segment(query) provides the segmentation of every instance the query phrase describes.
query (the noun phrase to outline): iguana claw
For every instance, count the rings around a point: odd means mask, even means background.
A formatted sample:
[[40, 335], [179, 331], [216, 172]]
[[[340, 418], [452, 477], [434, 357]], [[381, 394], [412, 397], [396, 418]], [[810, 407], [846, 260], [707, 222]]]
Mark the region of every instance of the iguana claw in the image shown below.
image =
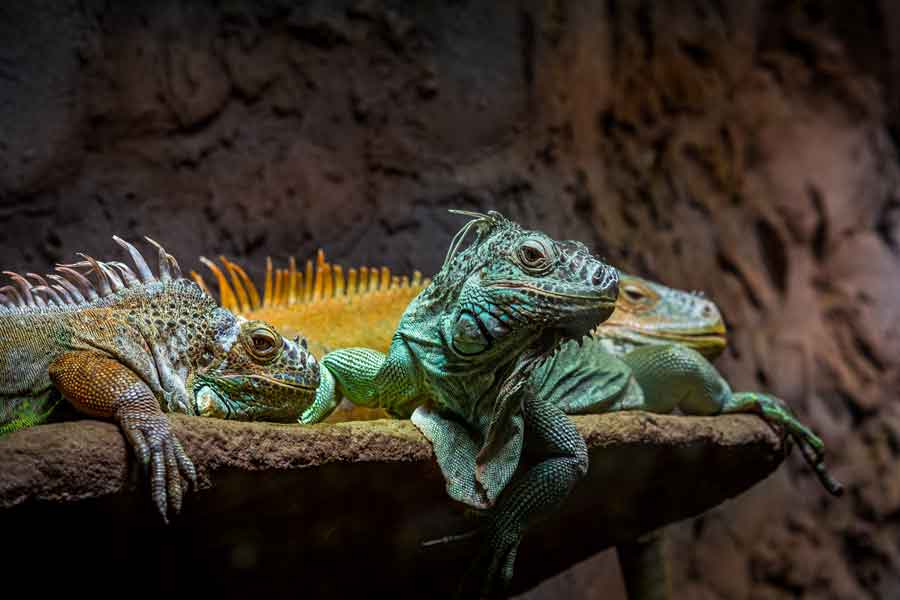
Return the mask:
[[741, 393], [734, 396], [754, 399], [762, 411], [762, 416], [768, 421], [780, 424], [800, 448], [804, 458], [809, 465], [815, 472], [824, 488], [832, 495], [839, 496], [843, 495], [843, 485], [832, 477], [828, 472], [825, 463], [825, 445], [821, 438], [800, 422], [786, 405], [776, 397], [767, 394], [749, 393]]
[[197, 471], [172, 431], [167, 416], [161, 415], [124, 415], [120, 417], [119, 422], [138, 459], [145, 469], [149, 469], [151, 497], [165, 523], [169, 522], [168, 516], [170, 507], [174, 514], [181, 512], [183, 493], [180, 477], [184, 476], [192, 487], [197, 488]]
[[514, 566], [517, 553], [522, 537], [522, 532], [502, 531], [490, 525], [487, 534], [487, 541], [465, 575], [455, 596], [459, 600], [474, 598], [486, 599], [506, 597], [509, 584], [514, 576]]
[[168, 523], [169, 508], [175, 514], [179, 513], [182, 507], [183, 493], [181, 479], [183, 475], [192, 487], [196, 488], [197, 482], [196, 469], [172, 431], [166, 415], [141, 415], [124, 415], [120, 417], [120, 423], [140, 462], [149, 470], [152, 499], [164, 521]]
[[840, 482], [833, 478], [827, 470], [824, 460], [824, 452], [816, 452], [814, 448], [809, 447], [803, 440], [795, 438], [805, 460], [815, 472], [820, 482], [830, 494], [838, 497], [843, 495], [844, 487]]

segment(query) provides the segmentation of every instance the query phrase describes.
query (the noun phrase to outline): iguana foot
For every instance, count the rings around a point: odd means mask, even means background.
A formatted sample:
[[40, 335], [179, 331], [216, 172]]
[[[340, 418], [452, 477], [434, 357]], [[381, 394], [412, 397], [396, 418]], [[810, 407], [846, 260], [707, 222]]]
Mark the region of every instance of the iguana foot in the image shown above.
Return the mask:
[[467, 571], [456, 594], [458, 600], [477, 598], [489, 599], [506, 597], [514, 574], [514, 568], [517, 552], [522, 539], [523, 531], [499, 527], [498, 523], [503, 519], [493, 519], [485, 532], [484, 545]]
[[825, 446], [823, 441], [807, 427], [801, 423], [787, 406], [778, 398], [765, 394], [750, 392], [743, 392], [733, 394], [733, 400], [724, 412], [745, 412], [749, 409], [759, 413], [767, 422], [781, 425], [800, 448], [805, 460], [815, 472], [823, 486], [831, 495], [840, 496], [843, 492], [843, 485], [830, 475], [825, 464]]
[[176, 513], [181, 509], [182, 489], [180, 478], [181, 473], [196, 487], [196, 473], [195, 468], [171, 430], [169, 420], [160, 409], [158, 400], [143, 380], [126, 366], [112, 358], [89, 351], [74, 351], [62, 355], [51, 364], [48, 371], [52, 381], [73, 406], [86, 413], [102, 417], [112, 417], [117, 421], [140, 462], [150, 469], [152, 498], [166, 523], [169, 507]]
[[119, 416], [119, 423], [141, 464], [150, 471], [151, 497], [164, 521], [168, 524], [168, 512], [170, 508], [177, 515], [182, 507], [183, 494], [181, 476], [185, 477], [192, 486], [196, 489], [197, 481], [196, 469], [172, 431], [167, 416], [160, 414], [125, 413]]

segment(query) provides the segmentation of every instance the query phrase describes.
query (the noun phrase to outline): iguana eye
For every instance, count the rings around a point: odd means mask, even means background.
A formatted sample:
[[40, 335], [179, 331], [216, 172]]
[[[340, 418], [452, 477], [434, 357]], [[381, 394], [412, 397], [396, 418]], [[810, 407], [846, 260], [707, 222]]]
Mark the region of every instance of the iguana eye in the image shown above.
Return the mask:
[[281, 346], [280, 340], [270, 329], [260, 328], [253, 331], [250, 335], [248, 349], [254, 357], [263, 360], [271, 358], [276, 355]]
[[646, 294], [639, 288], [634, 286], [626, 286], [619, 291], [624, 295], [626, 299], [632, 302], [637, 303], [642, 301], [647, 298]]
[[552, 263], [552, 251], [542, 242], [538, 240], [526, 240], [519, 248], [517, 252], [518, 260], [525, 269], [534, 272], [538, 272], [546, 270]]

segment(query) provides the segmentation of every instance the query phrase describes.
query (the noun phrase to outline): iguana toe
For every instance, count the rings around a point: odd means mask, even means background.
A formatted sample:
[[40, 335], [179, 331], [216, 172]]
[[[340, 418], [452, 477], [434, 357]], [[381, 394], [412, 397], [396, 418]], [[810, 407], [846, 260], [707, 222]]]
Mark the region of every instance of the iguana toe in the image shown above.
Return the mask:
[[165, 444], [165, 458], [167, 486], [166, 492], [174, 511], [176, 515], [180, 512], [182, 504], [182, 491], [181, 480], [179, 472], [179, 467], [172, 444]]
[[150, 460], [150, 451], [143, 433], [135, 427], [128, 427], [123, 425], [123, 430], [134, 453], [138, 460], [145, 468], [149, 466]]
[[816, 474], [822, 486], [831, 494], [835, 496], [842, 496], [844, 491], [844, 486], [831, 475], [828, 471], [824, 461], [824, 453], [817, 453], [814, 449], [798, 440], [798, 445], [801, 449], [804, 458]]
[[[137, 444], [134, 451], [145, 465], [149, 463], [150, 475], [151, 497], [163, 519], [167, 524], [169, 512], [179, 514], [182, 505], [183, 491], [181, 480], [182, 475], [192, 485], [196, 487], [196, 470], [172, 431], [167, 417], [163, 414], [126, 416], [121, 419], [121, 424], [129, 440]], [[142, 458], [144, 452], [148, 457], [147, 461]]]
[[188, 481], [194, 490], [198, 489], [198, 482], [196, 469], [192, 462], [185, 452], [180, 442], [176, 437], [172, 436], [170, 440], [171, 447], [173, 448], [175, 458], [177, 462], [177, 468]]
[[505, 597], [513, 577], [516, 554], [522, 538], [521, 533], [517, 534], [513, 531], [499, 531], [492, 525], [489, 529], [485, 545], [468, 571], [456, 595], [457, 599], [470, 598], [500, 598]]

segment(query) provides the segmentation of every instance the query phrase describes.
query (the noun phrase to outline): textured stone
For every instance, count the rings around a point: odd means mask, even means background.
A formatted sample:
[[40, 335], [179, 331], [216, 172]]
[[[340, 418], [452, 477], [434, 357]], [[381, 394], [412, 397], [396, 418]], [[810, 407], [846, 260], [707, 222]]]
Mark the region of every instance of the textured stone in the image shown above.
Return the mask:
[[[135, 563], [150, 571], [162, 563], [188, 572], [141, 580], [141, 595], [165, 590], [172, 576], [181, 594], [196, 591], [217, 597], [295, 597], [301, 590], [315, 598], [366, 596], [421, 597], [426, 585], [429, 597], [447, 597], [474, 554], [477, 539], [422, 548], [421, 542], [471, 530], [477, 525], [462, 506], [449, 500], [429, 445], [409, 421], [386, 420], [303, 427], [174, 416], [174, 428], [199, 470], [201, 489], [188, 495], [182, 514], [167, 528], [160, 521], [115, 425], [88, 420], [48, 425], [18, 432], [0, 440], [0, 527], [7, 547], [16, 549], [3, 568], [32, 580], [48, 565], [33, 558], [52, 546], [54, 579], [41, 584], [44, 592], [62, 591], [71, 583], [66, 575], [88, 571], [101, 553], [105, 572], [126, 577]], [[623, 413], [574, 418], [590, 449], [590, 472], [557, 516], [531, 531], [520, 550], [515, 587], [523, 590], [609, 546], [711, 508], [767, 477], [782, 462], [784, 446], [773, 430], [753, 415], [706, 418]], [[111, 587], [92, 593], [104, 597], [120, 593]]]

